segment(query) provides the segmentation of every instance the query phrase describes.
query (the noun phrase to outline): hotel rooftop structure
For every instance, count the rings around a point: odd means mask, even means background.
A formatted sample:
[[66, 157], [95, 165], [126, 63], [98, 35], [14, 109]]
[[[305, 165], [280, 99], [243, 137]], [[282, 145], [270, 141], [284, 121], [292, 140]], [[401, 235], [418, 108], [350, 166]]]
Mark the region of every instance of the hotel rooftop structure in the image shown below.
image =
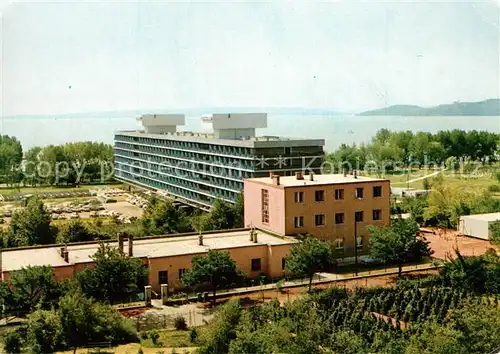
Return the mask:
[[115, 134], [114, 150], [115, 160], [115, 178], [124, 182], [152, 189], [165, 194], [187, 204], [208, 210], [217, 198], [232, 203], [242, 191], [244, 179], [273, 175], [291, 176], [300, 171], [320, 172], [324, 156], [324, 139], [296, 139], [272, 136], [256, 136], [255, 129], [267, 127], [267, 113], [232, 113], [230, 114], [213, 114], [207, 119], [213, 123], [213, 133], [199, 133], [184, 131], [177, 131], [177, 127], [185, 124], [185, 116], [181, 114], [144, 115], [138, 118], [145, 129], [132, 131], [120, 131]]

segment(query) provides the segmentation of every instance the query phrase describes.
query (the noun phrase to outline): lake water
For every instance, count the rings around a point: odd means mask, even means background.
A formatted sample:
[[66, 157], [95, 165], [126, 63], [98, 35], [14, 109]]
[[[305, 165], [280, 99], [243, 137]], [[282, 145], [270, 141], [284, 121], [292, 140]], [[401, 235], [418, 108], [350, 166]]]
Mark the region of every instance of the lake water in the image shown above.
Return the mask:
[[[304, 138], [325, 138], [327, 151], [331, 151], [343, 143], [354, 143], [368, 142], [380, 128], [386, 128], [397, 131], [404, 130], [434, 132], [441, 130], [459, 129], [466, 130], [483, 130], [500, 133], [500, 117], [463, 116], [415, 117], [380, 116], [324, 115], [320, 116], [292, 115], [268, 115], [268, 128], [256, 130], [258, 135], [274, 135]], [[41, 146], [78, 141], [98, 141], [108, 143], [113, 143], [113, 135], [115, 131], [135, 129], [141, 126], [133, 117], [121, 118], [61, 118], [52, 119], [44, 118], [33, 119], [23, 118], [4, 118], [2, 124], [2, 134], [16, 136], [21, 142], [25, 150], [35, 146]], [[188, 117], [182, 130], [203, 131], [210, 131], [211, 124], [201, 122], [200, 117]]]

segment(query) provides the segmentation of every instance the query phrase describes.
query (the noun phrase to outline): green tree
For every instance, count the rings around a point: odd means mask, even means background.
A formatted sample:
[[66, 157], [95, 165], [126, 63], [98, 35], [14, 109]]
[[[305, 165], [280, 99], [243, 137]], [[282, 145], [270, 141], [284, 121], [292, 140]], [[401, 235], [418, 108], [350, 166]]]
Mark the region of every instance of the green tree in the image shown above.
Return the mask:
[[94, 324], [95, 320], [91, 311], [93, 304], [92, 300], [83, 296], [80, 292], [77, 292], [64, 296], [59, 302], [58, 314], [61, 325], [61, 331], [66, 342], [69, 347], [73, 348], [73, 352], [76, 353], [76, 349], [86, 343], [87, 339], [91, 336], [91, 332], [95, 329], [89, 326]]
[[33, 311], [36, 307], [46, 308], [50, 308], [59, 297], [61, 289], [54, 276], [52, 267], [48, 266], [37, 266], [31, 267], [30, 266], [12, 272], [9, 284], [12, 292], [9, 296], [9, 307], [27, 311]]
[[414, 138], [413, 132], [409, 131], [403, 131], [399, 132], [393, 132], [389, 138], [389, 142], [395, 146], [397, 146], [402, 152], [402, 157], [404, 164], [408, 164], [410, 159], [411, 153], [411, 145]]
[[368, 352], [366, 348], [366, 344], [362, 337], [354, 331], [350, 330], [342, 330], [334, 332], [331, 336], [330, 341], [330, 347], [335, 350], [336, 353], [355, 354], [364, 353]]
[[39, 156], [42, 150], [42, 147], [34, 147], [25, 152], [24, 176], [24, 183], [33, 186], [43, 183], [43, 179], [38, 172], [39, 165], [40, 163]]
[[416, 237], [419, 229], [417, 222], [412, 219], [394, 219], [390, 226], [379, 227], [371, 226], [368, 227], [370, 234], [370, 254], [373, 258], [390, 263], [396, 263], [398, 266], [398, 275], [401, 275], [402, 267], [405, 262], [418, 260], [431, 254], [428, 244], [424, 239]]
[[13, 214], [9, 228], [10, 236], [16, 246], [24, 246], [42, 244], [50, 244], [55, 242], [55, 235], [51, 227], [51, 218], [50, 214], [46, 209], [42, 201], [38, 197], [33, 197], [28, 200], [27, 207]]
[[0, 170], [1, 180], [5, 183], [11, 184], [19, 182], [18, 174], [16, 173], [21, 163], [23, 155], [21, 143], [14, 137], [11, 137], [7, 135], [0, 135]]
[[91, 257], [95, 265], [93, 268], [87, 268], [77, 274], [77, 279], [84, 293], [99, 300], [105, 300], [111, 303], [124, 298], [140, 289], [145, 283], [148, 271], [140, 259], [129, 257], [123, 254], [117, 249], [106, 244], [102, 243], [96, 253]]
[[286, 269], [291, 272], [298, 275], [307, 276], [309, 280], [309, 292], [311, 289], [313, 276], [317, 272], [326, 270], [335, 264], [334, 255], [334, 251], [332, 245], [327, 242], [321, 241], [312, 237], [307, 237], [306, 239], [293, 245], [289, 254], [286, 258]]
[[52, 353], [56, 351], [71, 348], [75, 354], [77, 347], [91, 343], [109, 341], [114, 344], [136, 340], [136, 332], [131, 322], [123, 317], [109, 305], [98, 303], [77, 290], [62, 297], [57, 304], [57, 309], [45, 310], [37, 310], [30, 315], [26, 324], [26, 337], [25, 344], [29, 352], [38, 353]]
[[216, 199], [208, 213], [201, 216], [201, 230], [205, 231], [208, 230], [221, 230], [230, 229], [234, 227], [235, 223], [235, 211], [233, 206], [229, 203], [220, 199]]
[[213, 320], [212, 320], [207, 329], [207, 342], [199, 348], [199, 354], [223, 353], [227, 353], [231, 342], [236, 338], [236, 328], [239, 322], [242, 313], [242, 309], [238, 301], [239, 300], [231, 300], [223, 305], [216, 313]]
[[3, 339], [3, 348], [6, 352], [7, 353], [11, 353], [13, 354], [22, 352], [22, 350], [24, 339], [20, 330], [18, 329], [17, 329], [9, 331], [7, 334], [6, 333]]
[[243, 275], [238, 271], [236, 263], [230, 256], [228, 252], [223, 252], [215, 250], [209, 250], [207, 255], [192, 257], [192, 268], [185, 271], [182, 277], [182, 283], [188, 286], [208, 285], [211, 288], [213, 296], [213, 303], [215, 306], [216, 300], [216, 289], [229, 286], [237, 282]]
[[351, 145], [341, 144], [339, 148], [335, 151], [327, 156], [327, 160], [330, 164], [327, 164], [330, 173], [339, 173], [345, 170], [346, 172], [354, 170], [359, 170], [364, 169], [366, 161], [367, 156], [367, 152], [364, 146], [358, 147], [357, 148], [356, 144]]
[[87, 227], [85, 223], [80, 220], [74, 220], [64, 225], [58, 237], [58, 242], [62, 243], [73, 242], [91, 241], [95, 239], [96, 235], [91, 229]]
[[500, 245], [500, 220], [497, 220], [489, 224], [489, 228], [490, 236], [489, 238], [491, 242], [497, 245]]
[[26, 343], [31, 353], [53, 353], [60, 347], [63, 340], [61, 329], [61, 324], [60, 319], [55, 310], [51, 309], [52, 310], [37, 310], [28, 316]]
[[497, 349], [500, 344], [500, 314], [497, 306], [489, 306], [482, 303], [478, 304], [469, 304], [451, 312], [450, 317], [451, 327], [460, 332], [463, 339], [461, 343], [466, 347], [465, 353], [490, 353]]
[[148, 204], [140, 221], [145, 235], [156, 235], [173, 233], [186, 232], [191, 230], [188, 219], [183, 211], [176, 208], [170, 200], [164, 200], [154, 197], [150, 199]]
[[243, 193], [240, 193], [236, 198], [235, 202], [233, 206], [233, 215], [234, 213], [233, 226], [235, 228], [242, 228], [245, 226], [244, 223], [244, 197]]

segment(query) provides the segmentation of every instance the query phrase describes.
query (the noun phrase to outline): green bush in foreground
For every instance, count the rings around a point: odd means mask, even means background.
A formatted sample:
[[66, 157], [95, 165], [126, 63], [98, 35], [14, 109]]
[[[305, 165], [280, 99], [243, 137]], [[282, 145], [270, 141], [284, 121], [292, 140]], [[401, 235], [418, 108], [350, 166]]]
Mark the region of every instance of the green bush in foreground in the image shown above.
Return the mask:
[[[37, 310], [29, 315], [26, 325], [16, 330], [17, 334], [10, 333], [7, 342], [11, 349], [23, 348], [19, 352], [26, 351], [32, 353], [49, 353], [70, 348], [74, 350], [89, 343], [103, 342], [122, 343], [135, 341], [137, 338], [134, 326], [129, 320], [124, 318], [111, 306], [95, 302], [87, 298], [80, 292], [74, 292], [63, 297], [59, 302], [56, 310]], [[20, 334], [25, 331], [25, 336]], [[16, 340], [21, 337], [21, 341]]]

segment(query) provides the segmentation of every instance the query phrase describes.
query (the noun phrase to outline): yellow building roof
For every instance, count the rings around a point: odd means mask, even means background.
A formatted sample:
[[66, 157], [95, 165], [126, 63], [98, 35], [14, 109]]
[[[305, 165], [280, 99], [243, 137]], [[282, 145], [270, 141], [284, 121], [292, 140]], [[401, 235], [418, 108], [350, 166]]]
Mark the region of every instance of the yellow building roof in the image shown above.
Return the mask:
[[[142, 258], [146, 257], [154, 258], [192, 254], [205, 253], [210, 249], [223, 250], [239, 247], [249, 247], [259, 245], [282, 245], [296, 243], [295, 239], [288, 237], [278, 237], [260, 230], [256, 230], [258, 243], [249, 240], [249, 230], [239, 230], [216, 233], [203, 234], [203, 246], [198, 245], [198, 235], [174, 236], [159, 238], [134, 239], [133, 244], [133, 257]], [[99, 247], [99, 242], [68, 244], [69, 263], [66, 263], [60, 253], [61, 244], [37, 247], [3, 250], [1, 256], [1, 268], [3, 272], [17, 270], [29, 266], [48, 266], [57, 267], [75, 264], [92, 262], [91, 257]], [[124, 241], [124, 252], [128, 253], [128, 240]], [[109, 246], [118, 247], [118, 242], [110, 242]]]

